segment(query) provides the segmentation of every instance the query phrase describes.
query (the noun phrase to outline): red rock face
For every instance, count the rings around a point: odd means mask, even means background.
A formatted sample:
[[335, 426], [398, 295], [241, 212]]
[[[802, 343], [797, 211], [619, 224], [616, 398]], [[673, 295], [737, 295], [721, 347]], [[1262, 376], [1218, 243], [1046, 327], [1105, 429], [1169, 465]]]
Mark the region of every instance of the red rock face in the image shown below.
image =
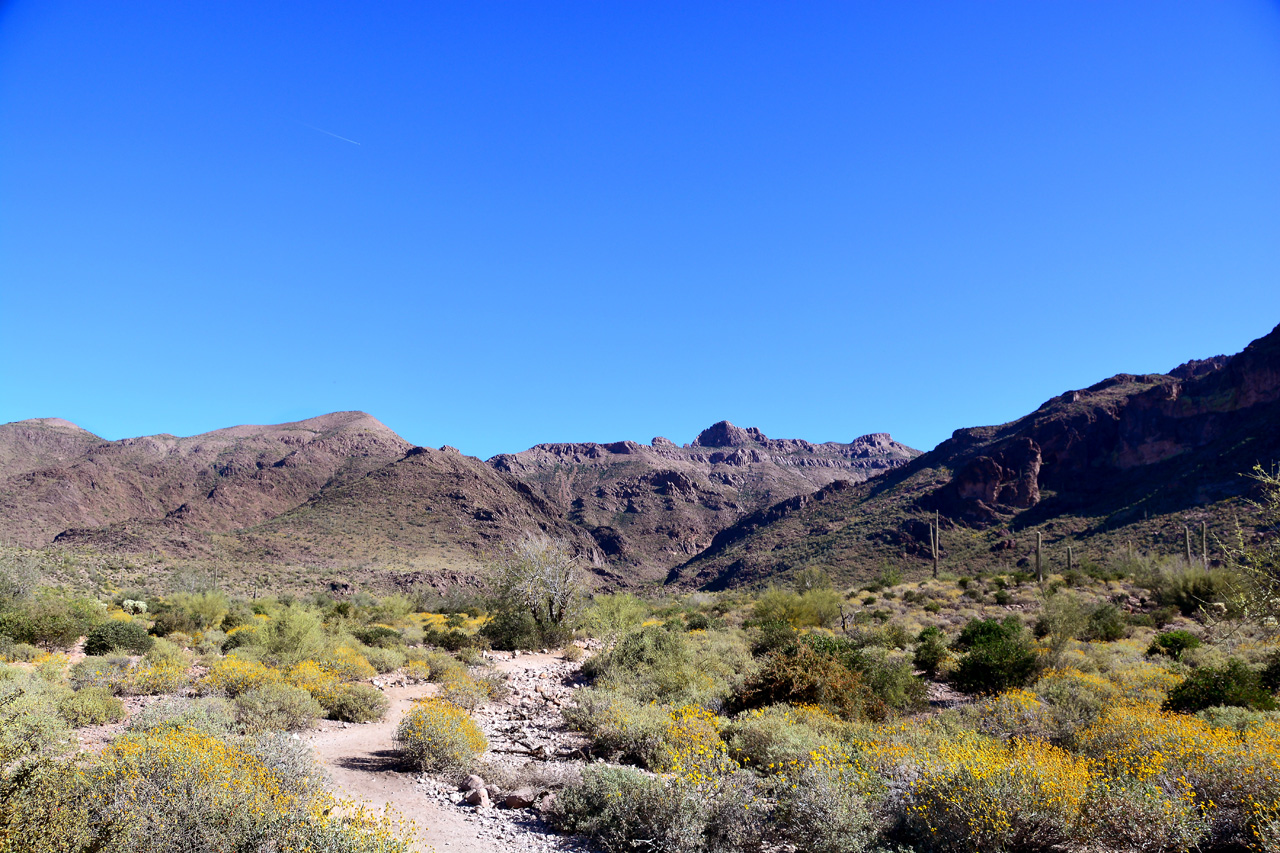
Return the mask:
[[[923, 466], [945, 464], [957, 473], [925, 503], [957, 517], [979, 522], [994, 520], [1001, 511], [1028, 508], [1039, 503], [1043, 488], [1079, 502], [1111, 487], [1119, 475], [1141, 477], [1143, 471], [1185, 456], [1212, 452], [1212, 448], [1236, 436], [1236, 442], [1275, 443], [1280, 429], [1280, 331], [1280, 326], [1233, 357], [1220, 356], [1184, 364], [1168, 375], [1119, 375], [1086, 389], [1068, 392], [1047, 402], [1036, 412], [1006, 426], [961, 430], [916, 464]], [[1253, 464], [1242, 457], [1241, 465]]]

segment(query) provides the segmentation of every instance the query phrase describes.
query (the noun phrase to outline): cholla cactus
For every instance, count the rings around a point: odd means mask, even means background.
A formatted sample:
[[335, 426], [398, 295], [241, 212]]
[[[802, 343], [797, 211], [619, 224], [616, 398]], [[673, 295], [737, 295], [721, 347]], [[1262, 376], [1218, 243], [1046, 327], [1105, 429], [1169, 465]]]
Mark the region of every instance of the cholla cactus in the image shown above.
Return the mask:
[[147, 605], [145, 601], [139, 600], [125, 599], [122, 603], [122, 610], [126, 613], [132, 615], [139, 615], [147, 612]]

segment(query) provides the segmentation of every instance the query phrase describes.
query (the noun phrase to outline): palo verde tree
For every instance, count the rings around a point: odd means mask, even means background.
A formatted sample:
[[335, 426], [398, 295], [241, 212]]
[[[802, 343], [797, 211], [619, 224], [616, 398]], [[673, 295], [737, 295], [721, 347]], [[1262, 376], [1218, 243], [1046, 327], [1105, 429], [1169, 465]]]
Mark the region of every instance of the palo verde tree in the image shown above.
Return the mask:
[[1244, 527], [1237, 525], [1235, 543], [1226, 550], [1229, 563], [1243, 582], [1241, 586], [1239, 608], [1246, 617], [1260, 618], [1272, 625], [1280, 624], [1280, 473], [1256, 465], [1249, 476], [1258, 483], [1258, 495], [1248, 503], [1254, 512], [1257, 536], [1246, 536]]
[[582, 602], [583, 580], [578, 557], [573, 554], [565, 542], [540, 535], [527, 534], [516, 542], [508, 544], [491, 566], [490, 587], [495, 611], [484, 631], [496, 648], [528, 648], [541, 645], [558, 645], [569, 639]]

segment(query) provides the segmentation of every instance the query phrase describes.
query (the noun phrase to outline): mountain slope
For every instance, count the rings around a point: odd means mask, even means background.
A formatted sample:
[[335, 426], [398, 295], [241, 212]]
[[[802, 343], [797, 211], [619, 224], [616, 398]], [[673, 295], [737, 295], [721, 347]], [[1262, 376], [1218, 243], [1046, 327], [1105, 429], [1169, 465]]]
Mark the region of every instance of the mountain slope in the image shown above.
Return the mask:
[[649, 447], [626, 440], [614, 443], [542, 444], [521, 453], [497, 456], [490, 460], [493, 467], [526, 483], [567, 518], [591, 534], [610, 561], [659, 577], [669, 568], [708, 547], [717, 532], [748, 513], [794, 495], [804, 494], [838, 479], [858, 482], [906, 463], [919, 453], [884, 434], [866, 435], [847, 444], [770, 439], [755, 429], [742, 429], [724, 420], [703, 431], [692, 444], [681, 447], [664, 438], [655, 438]]
[[1251, 484], [1239, 474], [1280, 457], [1280, 331], [1279, 327], [1237, 355], [1190, 362], [1164, 375], [1119, 375], [1088, 388], [1055, 397], [1027, 416], [1009, 424], [958, 430], [937, 448], [877, 480], [847, 488], [834, 485], [747, 516], [718, 534], [706, 551], [671, 572], [668, 582], [710, 588], [759, 583], [805, 565], [821, 565], [844, 577], [864, 576], [887, 564], [922, 572], [928, 550], [928, 517], [940, 515], [945, 556], [955, 572], [1025, 565], [1039, 531], [1059, 564], [1069, 543], [1077, 556], [1101, 561], [1125, 546], [1178, 554], [1185, 525], [1208, 524], [1214, 533], [1225, 536], [1237, 512], [1235, 501]]
[[48, 544], [65, 531], [82, 531], [67, 535], [82, 542], [94, 541], [91, 529], [166, 520], [193, 531], [229, 530], [260, 523], [304, 502], [328, 483], [349, 481], [404, 455], [411, 445], [364, 412], [343, 412], [293, 423], [269, 426], [239, 426], [185, 438], [160, 435], [106, 442], [70, 434], [63, 449], [36, 457], [29, 454], [30, 435], [49, 430], [47, 423], [26, 421], [10, 424], [0, 437], [7, 456], [29, 461], [8, 465], [15, 472], [0, 482], [0, 529], [17, 542], [34, 547]]

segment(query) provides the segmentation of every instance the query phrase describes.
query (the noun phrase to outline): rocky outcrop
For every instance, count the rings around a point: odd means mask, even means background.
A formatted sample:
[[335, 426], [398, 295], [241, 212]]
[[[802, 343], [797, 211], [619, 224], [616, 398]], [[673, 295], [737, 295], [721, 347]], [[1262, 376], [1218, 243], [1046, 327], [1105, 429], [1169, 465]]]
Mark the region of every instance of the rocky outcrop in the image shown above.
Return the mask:
[[1116, 529], [1140, 524], [1142, 535], [1126, 534], [1126, 543], [1163, 536], [1160, 517], [1177, 516], [1167, 527], [1181, 537], [1184, 524], [1215, 519], [1232, 525], [1239, 509], [1230, 502], [1246, 493], [1252, 481], [1240, 475], [1280, 457], [1280, 331], [1280, 326], [1236, 355], [1190, 361], [1165, 374], [1119, 374], [1090, 386], [1055, 396], [1027, 416], [1003, 425], [960, 429], [931, 452], [820, 504], [792, 499], [749, 515], [714, 538], [713, 546], [670, 573], [672, 582], [710, 587], [752, 583], [818, 558], [829, 568], [873, 565], [879, 560], [923, 558], [928, 552], [929, 524], [920, 519], [938, 514], [945, 532], [967, 527], [960, 544], [973, 543], [973, 558], [1000, 561], [1020, 551], [1024, 560], [1034, 544], [1024, 538], [1027, 526], [1040, 526], [1053, 537], [1083, 547], [1088, 536], [1113, 536]]

